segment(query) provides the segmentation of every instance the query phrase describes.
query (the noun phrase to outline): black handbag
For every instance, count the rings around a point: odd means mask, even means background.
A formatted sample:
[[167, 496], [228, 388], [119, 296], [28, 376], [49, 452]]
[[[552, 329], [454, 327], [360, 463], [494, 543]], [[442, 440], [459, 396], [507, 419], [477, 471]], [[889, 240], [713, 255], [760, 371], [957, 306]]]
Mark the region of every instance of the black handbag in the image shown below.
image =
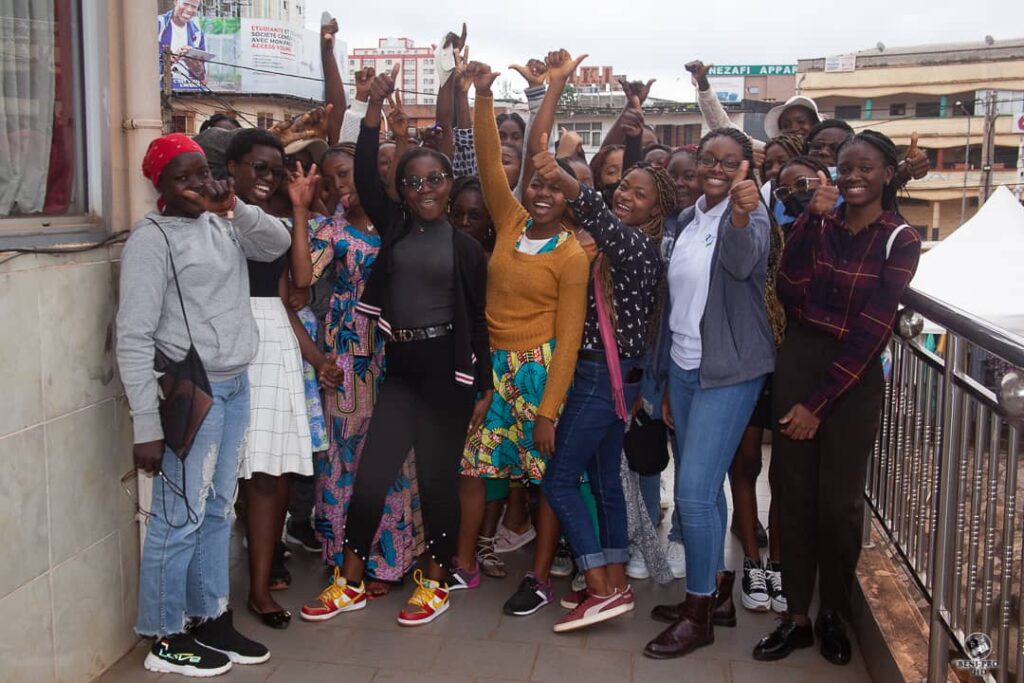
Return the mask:
[[159, 411], [165, 444], [182, 460], [187, 457], [197, 434], [213, 404], [212, 392], [207, 374], [193, 342], [170, 244], [166, 234], [161, 226], [155, 220], [149, 219], [160, 231], [167, 244], [171, 268], [190, 344], [188, 351], [182, 361], [173, 361], [157, 348], [155, 353], [154, 368], [159, 374], [158, 381], [160, 389]]
[[659, 474], [667, 467], [669, 460], [667, 425], [661, 420], [653, 418], [642, 409], [632, 418], [624, 440], [624, 449], [628, 465], [631, 470], [645, 476]]

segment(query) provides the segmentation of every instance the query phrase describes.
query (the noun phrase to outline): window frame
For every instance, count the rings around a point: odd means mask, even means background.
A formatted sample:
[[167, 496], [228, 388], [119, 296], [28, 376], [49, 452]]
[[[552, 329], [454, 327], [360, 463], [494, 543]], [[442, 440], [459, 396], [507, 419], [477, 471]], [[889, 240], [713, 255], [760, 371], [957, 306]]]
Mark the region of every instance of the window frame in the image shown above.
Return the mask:
[[[72, 30], [77, 37], [74, 54], [81, 67], [75, 74], [75, 98], [82, 124], [76, 131], [75, 149], [82, 155], [82, 212], [50, 216], [39, 215], [0, 217], [0, 252], [12, 249], [67, 245], [82, 245], [99, 242], [112, 233], [110, 209], [112, 205], [111, 160], [109, 45], [109, 26], [106, 3], [90, 3], [86, 0], [71, 0]], [[88, 41], [82, 36], [92, 36]]]

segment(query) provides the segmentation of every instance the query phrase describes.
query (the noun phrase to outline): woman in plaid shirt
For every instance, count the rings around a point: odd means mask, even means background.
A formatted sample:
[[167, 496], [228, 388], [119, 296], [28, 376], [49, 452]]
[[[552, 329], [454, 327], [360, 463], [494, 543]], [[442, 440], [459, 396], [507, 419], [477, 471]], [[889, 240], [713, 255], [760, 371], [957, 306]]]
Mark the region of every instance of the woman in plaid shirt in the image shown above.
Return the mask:
[[[771, 489], [785, 493], [779, 496], [783, 564], [786, 574], [785, 591], [791, 615], [754, 647], [755, 660], [773, 660], [787, 657], [794, 649], [811, 646], [817, 633], [823, 657], [834, 664], [846, 664], [850, 658], [850, 644], [843, 624], [859, 554], [867, 457], [876, 437], [884, 388], [880, 356], [891, 335], [900, 299], [914, 276], [920, 253], [920, 239], [898, 213], [896, 199], [898, 158], [892, 140], [870, 129], [848, 139], [839, 151], [837, 187], [822, 173], [809, 209], [795, 222], [786, 243], [778, 273], [777, 293], [786, 310], [790, 327], [778, 355], [775, 373], [774, 415], [778, 420], [771, 467]], [[819, 592], [821, 605], [813, 634], [808, 614], [816, 574], [820, 577]], [[834, 207], [841, 193], [845, 203]]]

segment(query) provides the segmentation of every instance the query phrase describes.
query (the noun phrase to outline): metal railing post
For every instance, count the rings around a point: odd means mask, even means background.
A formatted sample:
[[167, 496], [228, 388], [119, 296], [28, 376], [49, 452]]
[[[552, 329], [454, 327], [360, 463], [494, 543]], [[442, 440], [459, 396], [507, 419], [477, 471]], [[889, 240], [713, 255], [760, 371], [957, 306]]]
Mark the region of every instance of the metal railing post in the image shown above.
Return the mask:
[[950, 334], [945, 369], [943, 425], [943, 440], [941, 453], [940, 478], [937, 506], [938, 512], [936, 531], [935, 551], [931, 559], [933, 580], [930, 619], [928, 683], [942, 683], [947, 679], [948, 665], [948, 643], [944, 623], [949, 620], [948, 597], [953, 564], [951, 550], [955, 542], [953, 535], [957, 501], [956, 497], [957, 485], [954, 461], [959, 450], [961, 411], [961, 402], [953, 399], [956, 392], [955, 375], [962, 362], [963, 344], [956, 334]]

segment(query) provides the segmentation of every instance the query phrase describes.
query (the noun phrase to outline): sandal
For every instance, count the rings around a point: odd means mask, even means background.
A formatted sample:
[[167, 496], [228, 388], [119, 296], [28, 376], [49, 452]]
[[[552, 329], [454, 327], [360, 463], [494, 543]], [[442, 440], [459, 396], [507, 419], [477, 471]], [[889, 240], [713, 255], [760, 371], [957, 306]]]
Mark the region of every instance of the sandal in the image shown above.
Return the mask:
[[392, 585], [388, 582], [376, 580], [369, 580], [366, 584], [366, 594], [368, 599], [371, 600], [382, 598], [388, 595], [391, 589]]
[[275, 550], [271, 566], [269, 588], [270, 591], [278, 591], [285, 590], [292, 584], [292, 577], [289, 571], [285, 568], [284, 561], [284, 554], [279, 546]]

